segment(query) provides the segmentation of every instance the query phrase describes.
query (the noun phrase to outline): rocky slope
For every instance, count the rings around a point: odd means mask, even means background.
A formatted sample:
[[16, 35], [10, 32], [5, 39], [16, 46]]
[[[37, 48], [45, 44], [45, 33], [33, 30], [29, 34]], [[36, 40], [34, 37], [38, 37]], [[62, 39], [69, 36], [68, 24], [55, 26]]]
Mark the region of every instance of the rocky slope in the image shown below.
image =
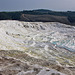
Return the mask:
[[[8, 62], [12, 59], [7, 57], [11, 57], [13, 58], [12, 60], [18, 61], [15, 59], [19, 59], [21, 64], [24, 64], [20, 61], [26, 62], [26, 64], [33, 64], [31, 65], [37, 64], [39, 65], [50, 69], [51, 67], [51, 71], [50, 71], [46, 74], [45, 75], [51, 75], [52, 72], [56, 73], [57, 71], [56, 70], [61, 72], [60, 74], [54, 74], [57, 75], [65, 75], [63, 74], [70, 75], [74, 75], [75, 73], [75, 33], [75, 27], [73, 26], [63, 24], [56, 22], [27, 22], [7, 20], [5, 21], [0, 21], [0, 57], [1, 55], [0, 63], [1, 61], [0, 69], [1, 67], [0, 71], [2, 75], [11, 75], [12, 72], [12, 75], [13, 75], [18, 74], [18, 75], [23, 75], [22, 73], [23, 71], [24, 75], [43, 75], [45, 74], [41, 74], [44, 73], [46, 69], [43, 72], [43, 67], [38, 73], [34, 73], [34, 71], [33, 71], [29, 71], [34, 69], [32, 68], [29, 70], [27, 69], [28, 72], [27, 73], [31, 73], [33, 72], [33, 74], [26, 74], [26, 71], [25, 73], [24, 69], [20, 68], [20, 65], [18, 68], [12, 64], [11, 63], [13, 62]], [[8, 71], [10, 69], [8, 65], [12, 66], [11, 68], [12, 70], [13, 71], [9, 73]], [[3, 69], [3, 67], [6, 67], [7, 65], [8, 69]], [[20, 72], [15, 69], [16, 68], [21, 70]], [[13, 69], [14, 67], [15, 72], [14, 74]], [[5, 61], [6, 63], [6, 64], [2, 62]], [[54, 70], [52, 69], [57, 69], [55, 70]], [[7, 74], [8, 72], [9, 74]], [[20, 73], [21, 71], [21, 74]]]
[[32, 22], [58, 22], [66, 24], [73, 24], [71, 23], [70, 22], [66, 16], [62, 16], [52, 15], [43, 14], [45, 15], [36, 15], [32, 14], [34, 15], [28, 14], [22, 14], [20, 18], [21, 21]]

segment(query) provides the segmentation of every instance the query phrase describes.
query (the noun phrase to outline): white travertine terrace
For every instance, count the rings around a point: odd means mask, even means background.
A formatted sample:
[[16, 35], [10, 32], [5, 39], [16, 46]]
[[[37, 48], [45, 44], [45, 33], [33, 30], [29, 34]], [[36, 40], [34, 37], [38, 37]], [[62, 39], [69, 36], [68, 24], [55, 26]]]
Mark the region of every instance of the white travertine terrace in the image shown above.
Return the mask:
[[40, 22], [24, 22], [16, 21], [9, 20], [5, 21], [0, 21], [0, 49], [5, 50], [10, 50], [8, 49], [12, 50], [10, 49], [19, 50], [23, 50], [28, 47], [31, 47], [36, 46], [34, 47], [45, 45], [45, 44], [49, 46], [46, 42], [56, 45], [60, 47], [63, 47], [70, 50], [75, 51], [75, 27], [73, 26], [71, 26], [55, 22], [54, 23], [52, 22], [44, 22], [46, 23]]
[[[66, 53], [70, 51], [73, 52], [75, 52], [75, 27], [73, 26], [63, 24], [56, 22], [26, 22], [11, 20], [3, 20], [5, 21], [0, 21], [0, 50], [19, 50], [27, 52], [29, 55], [34, 56], [37, 58], [42, 58], [54, 61], [54, 63], [60, 63], [56, 60], [58, 59], [61, 58], [59, 59], [63, 58], [64, 62], [67, 62], [73, 64], [71, 65], [75, 65], [75, 62], [71, 61], [73, 60], [69, 60], [65, 58], [64, 59], [64, 55], [71, 57], [71, 54]], [[64, 60], [66, 59], [67, 61]]]

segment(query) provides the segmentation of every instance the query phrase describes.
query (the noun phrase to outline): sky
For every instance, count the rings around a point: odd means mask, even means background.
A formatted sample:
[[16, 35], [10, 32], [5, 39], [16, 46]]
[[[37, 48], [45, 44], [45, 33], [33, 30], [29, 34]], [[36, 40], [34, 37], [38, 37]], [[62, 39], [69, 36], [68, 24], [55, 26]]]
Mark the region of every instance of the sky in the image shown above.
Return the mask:
[[39, 9], [48, 9], [58, 11], [75, 11], [75, 0], [0, 0], [0, 11], [15, 11], [26, 10]]

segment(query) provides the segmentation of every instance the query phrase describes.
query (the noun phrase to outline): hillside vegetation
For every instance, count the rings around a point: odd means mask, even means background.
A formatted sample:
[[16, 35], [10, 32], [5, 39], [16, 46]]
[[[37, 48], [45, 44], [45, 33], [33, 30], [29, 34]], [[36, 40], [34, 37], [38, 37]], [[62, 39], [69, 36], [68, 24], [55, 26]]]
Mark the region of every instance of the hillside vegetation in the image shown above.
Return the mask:
[[73, 11], [62, 12], [54, 11], [43, 9], [40, 9], [36, 10], [27, 10], [12, 12], [0, 12], [0, 20], [17, 20], [31, 22], [58, 22], [68, 24], [74, 25], [75, 23], [75, 12]]

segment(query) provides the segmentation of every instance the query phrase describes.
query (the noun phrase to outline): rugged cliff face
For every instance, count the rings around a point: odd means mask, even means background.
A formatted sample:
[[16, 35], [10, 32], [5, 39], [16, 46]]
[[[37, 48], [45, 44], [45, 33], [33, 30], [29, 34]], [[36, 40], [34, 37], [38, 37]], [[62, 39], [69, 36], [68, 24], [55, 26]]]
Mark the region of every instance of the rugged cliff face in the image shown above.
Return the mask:
[[[74, 75], [75, 73], [74, 74], [75, 68], [75, 27], [73, 26], [68, 25], [59, 23], [57, 22], [28, 22], [18, 21], [6, 20], [4, 21], [0, 21], [0, 48], [1, 52], [0, 50], [0, 56], [2, 57], [1, 61], [2, 59], [6, 61], [3, 57], [9, 57], [15, 58], [21, 60], [19, 61], [29, 62], [31, 64], [36, 64], [40, 65], [44, 67], [51, 68], [55, 69], [65, 74], [59, 74], [62, 75], [66, 74], [69, 75]], [[42, 75], [38, 72], [39, 74], [37, 75]], [[33, 74], [31, 75], [35, 75], [37, 74]], [[5, 58], [7, 59], [9, 58]], [[19, 73], [18, 75], [20, 75]]]

